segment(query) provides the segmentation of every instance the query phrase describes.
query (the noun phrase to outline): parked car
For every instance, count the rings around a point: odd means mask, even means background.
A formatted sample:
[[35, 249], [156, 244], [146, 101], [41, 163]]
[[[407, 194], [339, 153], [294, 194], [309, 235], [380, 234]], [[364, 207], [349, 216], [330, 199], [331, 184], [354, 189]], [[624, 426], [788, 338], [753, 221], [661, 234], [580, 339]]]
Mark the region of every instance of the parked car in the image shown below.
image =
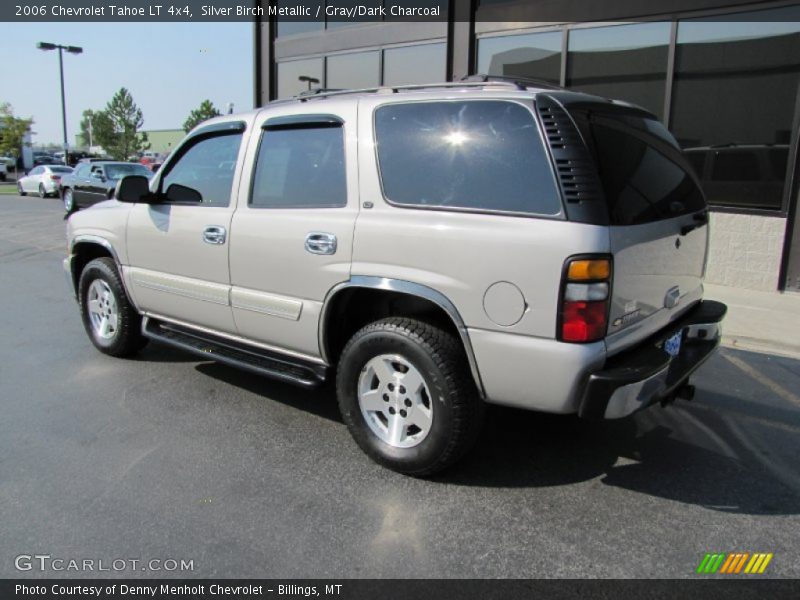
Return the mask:
[[59, 161], [53, 155], [45, 153], [35, 152], [33, 155], [33, 163], [34, 167], [36, 166], [54, 164], [59, 164]]
[[149, 169], [137, 163], [132, 163], [112, 161], [100, 161], [93, 159], [82, 159], [69, 177], [64, 178], [61, 185], [61, 196], [63, 200], [65, 210], [68, 214], [83, 207], [107, 200], [112, 197], [118, 181], [128, 175], [140, 175], [149, 179], [153, 174]]
[[114, 356], [132, 356], [150, 339], [250, 371], [308, 387], [334, 377], [342, 417], [358, 445], [378, 463], [415, 477], [433, 474], [458, 460], [476, 439], [486, 402], [595, 419], [618, 419], [651, 405], [692, 397], [689, 377], [717, 348], [725, 306], [702, 298], [708, 231], [707, 207], [696, 177], [671, 134], [645, 109], [584, 94], [486, 78], [480, 81], [357, 92], [326, 92], [271, 104], [252, 113], [215, 118], [192, 130], [151, 181], [141, 175], [122, 178], [113, 201], [69, 217], [66, 265], [89, 339], [102, 352]]
[[7, 171], [14, 169], [16, 165], [16, 159], [12, 157], [6, 156], [0, 156], [0, 164], [4, 164], [7, 168]]
[[5, 162], [1, 161], [0, 162], [0, 181], [6, 182], [8, 173], [7, 167]]
[[29, 193], [38, 193], [39, 197], [58, 196], [62, 177], [69, 176], [72, 172], [72, 168], [60, 165], [40, 165], [35, 167], [25, 176], [20, 178], [17, 183], [18, 193], [23, 196]]

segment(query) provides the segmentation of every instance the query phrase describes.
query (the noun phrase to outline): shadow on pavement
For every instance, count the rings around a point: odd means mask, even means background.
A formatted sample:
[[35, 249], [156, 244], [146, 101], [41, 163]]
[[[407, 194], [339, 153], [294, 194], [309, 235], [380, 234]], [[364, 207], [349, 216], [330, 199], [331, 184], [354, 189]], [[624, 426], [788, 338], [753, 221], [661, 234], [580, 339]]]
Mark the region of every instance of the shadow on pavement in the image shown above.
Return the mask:
[[[733, 411], [723, 413], [716, 408], [696, 409], [690, 404], [680, 404], [680, 409], [654, 407], [631, 418], [604, 422], [583, 421], [574, 416], [550, 415], [495, 406], [488, 406], [484, 429], [474, 449], [450, 470], [435, 478], [432, 482], [478, 487], [509, 488], [562, 486], [598, 478], [604, 484], [644, 494], [731, 513], [775, 515], [800, 513], [800, 492], [763, 467], [747, 447], [736, 441], [742, 434], [731, 431], [722, 415], [746, 429], [752, 416]], [[211, 362], [195, 366], [200, 373], [265, 398], [340, 423], [340, 417], [332, 384], [308, 390]], [[788, 422], [774, 424], [791, 430], [797, 426], [798, 411], [777, 413], [755, 404], [748, 407], [751, 413], [765, 411], [760, 421], [768, 427], [777, 418], [785, 417]], [[155, 346], [142, 356], [147, 360], [196, 360], [189, 355]], [[703, 429], [736, 450], [733, 457], [716, 449], [704, 439]], [[715, 404], [740, 403], [742, 399], [706, 392], [704, 396]]]

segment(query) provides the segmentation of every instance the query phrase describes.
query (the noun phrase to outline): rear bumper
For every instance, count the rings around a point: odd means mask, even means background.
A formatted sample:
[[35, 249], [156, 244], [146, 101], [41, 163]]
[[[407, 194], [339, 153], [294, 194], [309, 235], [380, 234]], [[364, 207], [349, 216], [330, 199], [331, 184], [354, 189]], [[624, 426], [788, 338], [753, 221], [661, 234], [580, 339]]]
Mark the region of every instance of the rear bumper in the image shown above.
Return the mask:
[[[589, 377], [580, 402], [579, 416], [591, 419], [612, 419], [624, 417], [664, 399], [670, 398], [688, 379], [695, 370], [709, 358], [720, 342], [720, 325], [728, 308], [722, 303], [711, 301], [701, 301], [682, 318], [639, 345], [607, 360], [602, 370], [592, 373]], [[663, 343], [679, 331], [682, 338], [681, 349], [677, 356], [671, 357], [663, 348]]]

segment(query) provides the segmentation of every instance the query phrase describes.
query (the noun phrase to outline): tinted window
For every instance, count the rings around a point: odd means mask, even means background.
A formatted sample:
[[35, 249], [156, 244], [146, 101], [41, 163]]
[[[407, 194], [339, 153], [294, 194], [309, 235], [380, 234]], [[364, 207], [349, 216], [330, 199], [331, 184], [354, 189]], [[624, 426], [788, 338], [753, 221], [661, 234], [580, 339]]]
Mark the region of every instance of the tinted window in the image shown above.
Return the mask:
[[440, 82], [446, 80], [446, 48], [444, 43], [437, 43], [385, 49], [383, 59], [383, 85], [405, 85]]
[[500, 101], [442, 102], [394, 104], [378, 108], [375, 117], [377, 145], [384, 194], [392, 202], [411, 205], [459, 207], [471, 209], [522, 212], [554, 215], [562, 210], [548, 156], [545, 152], [536, 123], [531, 112], [520, 104]]
[[522, 35], [482, 38], [478, 44], [478, 72], [495, 75], [539, 79], [555, 84], [560, 84], [562, 35], [561, 31]]
[[[791, 6], [778, 9], [680, 21], [678, 25], [672, 105], [671, 127], [684, 149], [715, 146], [762, 152], [779, 145], [788, 146], [792, 132], [800, 73], [800, 6]], [[705, 186], [709, 203], [726, 206], [743, 206], [765, 209], [780, 209], [782, 205], [785, 170], [780, 168], [781, 179], [761, 179], [746, 186], [713, 184]], [[736, 160], [749, 161], [745, 158], [731, 158], [731, 163]]]
[[379, 85], [380, 70], [379, 63], [379, 52], [373, 51], [371, 52], [355, 53], [331, 56], [327, 58], [327, 67], [326, 87], [333, 88], [353, 89], [373, 87]]
[[712, 181], [757, 181], [760, 179], [758, 163], [758, 157], [755, 152], [737, 151], [729, 152], [716, 152], [713, 169], [711, 177]]
[[161, 189], [166, 195], [168, 200], [181, 201], [189, 197], [184, 193], [187, 189], [193, 192], [199, 193], [202, 204], [221, 206], [228, 206], [230, 199], [233, 176], [242, 135], [238, 133], [205, 138], [194, 144], [173, 164], [161, 183]]
[[[596, 117], [589, 121], [591, 142], [605, 194], [611, 223], [615, 225], [631, 225], [672, 218], [705, 209], [705, 202], [701, 191], [690, 172], [690, 167], [672, 140], [646, 133], [647, 129], [657, 132], [660, 128], [633, 127], [623, 121], [609, 118]], [[628, 119], [634, 121], [643, 119]]]
[[72, 169], [68, 167], [53, 167], [52, 166], [51, 171], [57, 173], [71, 173]]
[[75, 171], [75, 175], [78, 177], [88, 177], [90, 171], [90, 167], [89, 164], [83, 164]]
[[44, 172], [44, 168], [40, 166], [36, 167], [30, 171], [29, 175], [38, 175]]
[[568, 41], [569, 49], [567, 64], [567, 85], [572, 89], [601, 96], [624, 100], [645, 107], [661, 118], [663, 113], [668, 51], [671, 23], [659, 22], [595, 28], [570, 30]]
[[343, 135], [342, 127], [328, 127], [298, 128], [266, 130], [260, 143], [250, 205], [262, 208], [315, 208], [344, 206], [347, 200]]
[[315, 58], [313, 59], [308, 59], [284, 62], [278, 63], [277, 67], [278, 79], [278, 97], [281, 98], [291, 97], [309, 89], [309, 82], [300, 81], [299, 77], [310, 77], [318, 81], [310, 84], [311, 89], [322, 87], [323, 77], [323, 58]]
[[685, 156], [687, 160], [691, 165], [698, 177], [702, 178], [704, 174], [704, 168], [706, 157], [706, 151], [702, 150], [698, 151], [685, 152]]

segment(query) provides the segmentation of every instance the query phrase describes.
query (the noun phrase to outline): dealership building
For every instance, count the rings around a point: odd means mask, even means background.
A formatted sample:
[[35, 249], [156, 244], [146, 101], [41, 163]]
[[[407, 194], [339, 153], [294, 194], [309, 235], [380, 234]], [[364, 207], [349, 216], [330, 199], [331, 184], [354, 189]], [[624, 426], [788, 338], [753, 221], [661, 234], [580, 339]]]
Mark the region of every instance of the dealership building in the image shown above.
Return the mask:
[[[455, 80], [474, 73], [539, 79], [571, 89], [629, 101], [649, 109], [669, 126], [699, 174], [712, 208], [712, 228], [707, 275], [709, 283], [766, 291], [800, 291], [800, 216], [798, 209], [798, 133], [800, 121], [800, 3], [725, 0], [471, 0], [452, 0], [445, 4], [447, 18], [436, 22], [377, 21], [360, 23], [263, 20], [255, 23], [255, 93], [258, 106], [305, 91], [309, 83], [298, 78], [314, 78], [324, 88], [363, 88]], [[339, 0], [336, 5], [372, 4]]]

